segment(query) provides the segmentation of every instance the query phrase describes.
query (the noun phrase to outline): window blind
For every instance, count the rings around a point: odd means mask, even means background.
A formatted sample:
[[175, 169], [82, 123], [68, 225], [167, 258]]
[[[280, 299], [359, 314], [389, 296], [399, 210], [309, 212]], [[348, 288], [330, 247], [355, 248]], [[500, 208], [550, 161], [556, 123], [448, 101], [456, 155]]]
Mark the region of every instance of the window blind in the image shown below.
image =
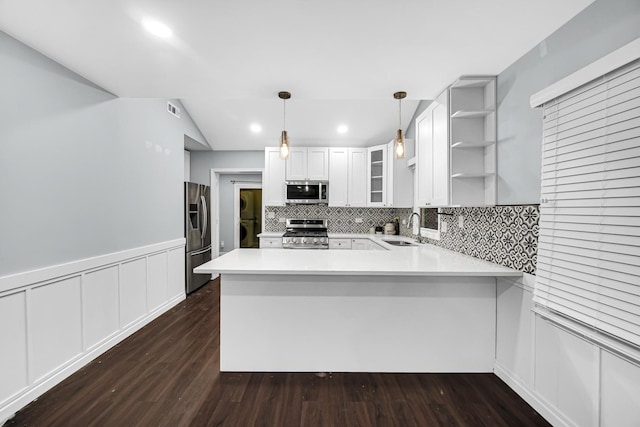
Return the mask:
[[624, 66], [544, 104], [540, 225], [537, 271], [534, 300], [537, 305], [575, 320], [640, 347], [640, 59]]

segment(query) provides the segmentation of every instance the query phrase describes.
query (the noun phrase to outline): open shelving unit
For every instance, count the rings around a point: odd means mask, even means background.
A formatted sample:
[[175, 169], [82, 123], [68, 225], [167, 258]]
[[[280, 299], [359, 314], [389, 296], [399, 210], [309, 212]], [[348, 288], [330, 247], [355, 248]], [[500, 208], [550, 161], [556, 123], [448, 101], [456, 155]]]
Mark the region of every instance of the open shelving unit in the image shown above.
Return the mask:
[[463, 76], [450, 86], [450, 121], [449, 125], [450, 135], [450, 153], [451, 205], [478, 206], [495, 205], [497, 189], [496, 110], [496, 76]]

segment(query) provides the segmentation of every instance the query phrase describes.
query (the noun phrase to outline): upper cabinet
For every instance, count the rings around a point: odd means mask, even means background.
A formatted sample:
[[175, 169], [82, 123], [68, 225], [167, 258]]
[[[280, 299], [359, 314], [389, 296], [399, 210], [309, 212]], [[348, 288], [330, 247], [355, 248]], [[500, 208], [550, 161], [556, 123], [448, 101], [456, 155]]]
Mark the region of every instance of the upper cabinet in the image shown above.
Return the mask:
[[416, 120], [416, 133], [417, 171], [416, 176], [416, 206], [476, 206], [495, 205], [497, 188], [496, 173], [496, 78], [492, 76], [464, 76], [459, 79], [436, 99]]
[[329, 148], [329, 206], [342, 207], [362, 207], [367, 206], [367, 148]]
[[304, 148], [296, 147], [290, 149], [289, 157], [286, 161], [286, 180], [291, 181], [327, 181], [329, 178], [329, 148]]
[[415, 124], [416, 146], [416, 191], [417, 197], [416, 206], [445, 206], [449, 204], [449, 132], [449, 92], [445, 91], [433, 102], [427, 108], [416, 120]]
[[285, 206], [285, 161], [280, 158], [280, 154], [279, 147], [267, 147], [265, 150], [265, 167], [263, 179], [263, 204], [266, 206]]
[[497, 159], [496, 144], [496, 77], [481, 77], [465, 76], [457, 80], [450, 88], [450, 171], [451, 177], [450, 204], [455, 205], [471, 205], [475, 206], [490, 205], [495, 205], [497, 189], [496, 168]]
[[[411, 207], [413, 204], [413, 178], [410, 169], [408, 168], [406, 159], [396, 159], [393, 153], [393, 148], [394, 142], [392, 141], [386, 144], [367, 148], [367, 205], [371, 207]], [[405, 142], [410, 145], [411, 141], [408, 140]]]
[[387, 189], [388, 167], [387, 159], [388, 153], [388, 146], [385, 144], [367, 148], [367, 153], [367, 205], [373, 207], [385, 207], [387, 203]]

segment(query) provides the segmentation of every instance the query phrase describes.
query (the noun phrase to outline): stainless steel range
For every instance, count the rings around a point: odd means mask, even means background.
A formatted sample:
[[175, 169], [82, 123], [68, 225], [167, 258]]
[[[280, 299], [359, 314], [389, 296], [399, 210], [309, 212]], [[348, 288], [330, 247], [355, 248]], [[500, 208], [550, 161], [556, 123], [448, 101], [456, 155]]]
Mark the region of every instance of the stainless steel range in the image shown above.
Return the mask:
[[329, 245], [328, 241], [327, 226], [327, 219], [286, 219], [286, 231], [283, 236], [283, 248], [300, 249], [328, 249]]

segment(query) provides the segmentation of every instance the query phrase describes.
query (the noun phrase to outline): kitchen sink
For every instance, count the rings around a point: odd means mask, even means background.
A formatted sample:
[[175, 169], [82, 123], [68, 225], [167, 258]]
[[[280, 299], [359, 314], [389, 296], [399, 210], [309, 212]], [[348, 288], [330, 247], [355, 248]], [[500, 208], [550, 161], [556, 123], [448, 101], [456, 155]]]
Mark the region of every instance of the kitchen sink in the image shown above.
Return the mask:
[[391, 245], [396, 246], [417, 246], [417, 244], [415, 243], [405, 241], [395, 240], [385, 240], [383, 239], [384, 242]]

